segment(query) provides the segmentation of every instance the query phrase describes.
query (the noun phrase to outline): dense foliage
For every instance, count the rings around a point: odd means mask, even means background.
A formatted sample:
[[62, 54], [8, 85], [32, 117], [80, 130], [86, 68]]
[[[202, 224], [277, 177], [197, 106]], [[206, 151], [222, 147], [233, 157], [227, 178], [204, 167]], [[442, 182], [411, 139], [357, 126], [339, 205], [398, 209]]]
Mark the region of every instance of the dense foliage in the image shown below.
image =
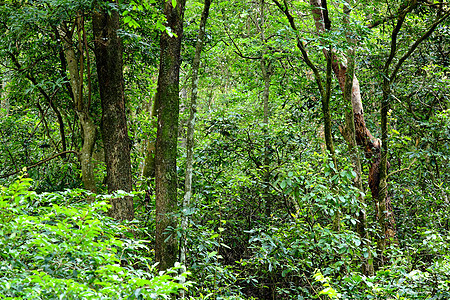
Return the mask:
[[[10, 1], [0, 3], [0, 299], [170, 299], [177, 295], [189, 299], [450, 299], [450, 22], [448, 1], [329, 1], [326, 9], [331, 26], [321, 32], [314, 17], [314, 1], [213, 1], [206, 29], [199, 73], [191, 199], [189, 206], [183, 207], [191, 83], [202, 1], [193, 0], [186, 3], [181, 54], [177, 176], [178, 204], [169, 215], [178, 225], [168, 227], [164, 235], [186, 244], [184, 266], [178, 263], [171, 269], [159, 272], [155, 258], [155, 181], [152, 162], [157, 132], [155, 107], [161, 34], [174, 35], [166, 25], [161, 4], [176, 6], [176, 1], [113, 2], [60, 0]], [[94, 49], [91, 12], [101, 8], [122, 13], [121, 29], [117, 31], [123, 42], [123, 74], [134, 192], [108, 195], [105, 147], [100, 127], [102, 111]], [[366, 127], [375, 138], [382, 138], [382, 114], [387, 113], [387, 142], [382, 149], [357, 149], [363, 171], [358, 175], [344, 131], [350, 105], [325, 53], [333, 53], [333, 59], [349, 66], [351, 50], [355, 53], [355, 76], [359, 83]], [[368, 183], [375, 158], [367, 153], [386, 150], [389, 163], [387, 174], [389, 210], [395, 221], [395, 238], [380, 250], [385, 234], [381, 225], [378, 198], [373, 196]], [[96, 131], [91, 156], [95, 192], [85, 190], [81, 153], [87, 139], [84, 116], [88, 115]], [[109, 198], [134, 197], [134, 221], [116, 221], [108, 215]], [[74, 96], [67, 56], [68, 49], [73, 51], [78, 63], [83, 111]], [[331, 117], [330, 130], [336, 153], [330, 153], [325, 134], [327, 111]], [[323, 105], [325, 97], [317, 84], [330, 88], [328, 112]], [[355, 183], [359, 175], [364, 186], [360, 190]], [[375, 265], [373, 274], [362, 266]], [[293, 30], [286, 7], [297, 27]], [[432, 27], [429, 37], [419, 40]], [[187, 217], [187, 227], [180, 221]]]
[[178, 277], [171, 277], [173, 273], [177, 274], [176, 268], [165, 273], [155, 274], [146, 240], [133, 239], [134, 231], [134, 224], [120, 224], [105, 216], [108, 205], [104, 196], [91, 203], [85, 203], [90, 196], [83, 190], [68, 190], [64, 192], [46, 193], [38, 194], [30, 190], [31, 179], [20, 179], [6, 188], [2, 187], [0, 195], [1, 220], [0, 225], [2, 254], [0, 283], [1, 299], [142, 299], [170, 298], [170, 294], [176, 294], [179, 289], [189, 287], [189, 281], [183, 284], [177, 283]]

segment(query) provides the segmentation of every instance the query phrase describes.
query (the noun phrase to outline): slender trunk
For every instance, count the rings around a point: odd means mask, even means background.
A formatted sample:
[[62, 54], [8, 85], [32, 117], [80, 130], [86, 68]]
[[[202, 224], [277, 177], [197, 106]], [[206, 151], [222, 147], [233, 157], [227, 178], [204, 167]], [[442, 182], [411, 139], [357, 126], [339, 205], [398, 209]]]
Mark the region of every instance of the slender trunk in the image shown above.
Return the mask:
[[0, 105], [0, 117], [7, 117], [9, 114], [9, 107], [10, 109], [8, 94], [8, 82], [7, 78], [3, 78], [2, 82], [1, 83]]
[[[353, 168], [356, 174], [354, 184], [363, 194], [362, 173], [361, 162], [358, 151], [358, 145], [362, 146], [365, 150], [366, 157], [371, 157], [375, 149], [379, 149], [380, 142], [374, 138], [366, 127], [363, 112], [359, 83], [354, 73], [354, 50], [350, 50], [347, 55], [348, 63], [348, 67], [340, 62], [336, 54], [331, 50], [326, 50], [324, 47], [323, 51], [325, 56], [331, 57], [332, 68], [343, 92], [345, 103], [349, 105], [346, 110], [345, 115], [345, 124], [343, 128], [340, 128], [342, 134], [347, 143], [352, 162]], [[363, 242], [361, 246], [367, 254], [367, 258], [363, 259], [363, 272], [368, 275], [373, 274], [373, 266], [369, 243], [364, 241], [368, 241], [368, 234], [366, 230], [367, 225], [365, 212], [362, 208], [358, 213], [357, 217], [359, 222], [357, 226], [357, 230]], [[317, 32], [324, 32], [327, 22], [324, 17], [323, 2], [320, 0], [310, 0], [310, 4], [315, 8], [312, 10]], [[348, 23], [348, 17], [350, 13], [350, 9], [344, 5], [344, 11], [346, 14], [344, 21]], [[361, 205], [364, 205], [364, 200], [361, 193], [359, 198]], [[355, 42], [348, 38], [350, 43]]]
[[174, 8], [171, 1], [164, 2], [164, 13], [166, 17], [168, 26], [175, 35], [169, 36], [167, 32], [162, 33], [160, 41], [160, 62], [156, 102], [158, 119], [156, 144], [155, 167], [156, 218], [156, 239], [155, 254], [160, 270], [165, 270], [173, 266], [178, 256], [178, 246], [175, 234], [167, 231], [177, 227], [177, 220], [173, 214], [177, 209], [177, 176], [176, 167], [178, 132], [179, 100], [179, 75], [181, 60], [180, 56], [185, 0], [178, 0]]
[[[205, 33], [205, 28], [208, 18], [211, 0], [205, 0], [203, 11], [201, 17], [200, 26], [197, 39], [195, 54], [192, 67], [191, 96], [191, 100], [189, 109], [190, 113], [187, 125], [186, 150], [186, 166], [185, 189], [185, 194], [183, 200], [183, 211], [184, 213], [182, 221], [182, 227], [184, 235], [184, 238], [181, 244], [180, 259], [181, 264], [186, 265], [187, 236], [187, 232], [189, 217], [186, 210], [189, 208], [192, 194], [192, 184], [193, 162], [194, 138], [196, 115], [197, 108], [198, 86], [199, 81], [198, 77], [198, 73], [200, 65], [201, 54], [203, 47], [203, 41]], [[184, 291], [182, 291], [182, 297], [184, 297]]]
[[[319, 70], [310, 59], [304, 44], [300, 39], [294, 18], [289, 11], [286, 0], [283, 5], [277, 0], [272, 0], [285, 15], [287, 18], [291, 27], [295, 33], [297, 46], [302, 54], [304, 62], [308, 65], [314, 75], [321, 98], [322, 110], [324, 122], [324, 131], [325, 143], [331, 159], [332, 159], [334, 167], [333, 172], [337, 169], [337, 162], [332, 135], [331, 120], [331, 116], [329, 106], [331, 95], [331, 90], [333, 62], [333, 57], [329, 54], [331, 51], [324, 52], [326, 59], [326, 67], [325, 88], [324, 88], [321, 76]], [[325, 1], [323, 5], [319, 6], [323, 24], [323, 30], [331, 30], [331, 23], [328, 17], [328, 11], [326, 3]], [[337, 207], [336, 212], [333, 218], [333, 230], [340, 231], [340, 207]], [[332, 45], [328, 45], [330, 49]]]
[[[63, 43], [63, 49], [65, 60], [70, 77], [70, 82], [71, 90], [73, 95], [75, 110], [81, 125], [82, 146], [79, 156], [81, 167], [83, 184], [86, 189], [96, 193], [96, 186], [93, 162], [92, 156], [95, 144], [96, 132], [96, 128], [93, 120], [89, 113], [89, 106], [84, 104], [83, 89], [83, 69], [81, 66], [83, 63], [83, 47], [80, 47], [79, 52], [79, 62], [75, 51], [75, 47], [71, 32], [67, 27], [63, 26], [60, 30]], [[77, 27], [80, 37], [81, 35], [80, 16], [77, 16]]]
[[260, 9], [260, 18], [261, 24], [259, 29], [260, 33], [260, 37], [262, 45], [262, 53], [260, 62], [262, 74], [264, 82], [264, 88], [262, 96], [263, 102], [263, 118], [264, 144], [263, 179], [263, 196], [264, 200], [266, 217], [270, 217], [272, 212], [272, 208], [271, 201], [269, 193], [270, 173], [270, 153], [269, 148], [270, 146], [268, 137], [269, 119], [269, 102], [271, 79], [271, 65], [270, 61], [267, 61], [267, 46], [265, 38], [265, 21], [264, 0], [261, 0]]
[[[277, 0], [272, 0], [277, 6], [286, 16], [291, 27], [295, 33], [296, 43], [298, 48], [302, 54], [303, 59], [306, 64], [311, 70], [314, 76], [321, 97], [322, 107], [322, 111], [324, 115], [324, 129], [326, 145], [335, 166], [337, 168], [332, 137], [331, 124], [331, 118], [329, 110], [329, 102], [331, 94], [331, 75], [330, 68], [333, 68], [331, 56], [326, 55], [327, 61], [327, 69], [325, 83], [326, 85], [324, 90], [324, 88], [321, 76], [319, 70], [310, 59], [306, 49], [298, 33], [299, 32], [295, 23], [295, 19], [290, 12], [285, 0], [283, 5]], [[327, 20], [324, 24], [330, 26], [328, 17]]]
[[406, 18], [406, 15], [414, 9], [418, 4], [417, 0], [404, 3], [397, 17], [397, 21], [392, 31], [389, 57], [387, 59], [383, 71], [383, 95], [381, 105], [381, 117], [382, 145], [380, 157], [376, 161], [378, 168], [371, 169], [374, 175], [374, 180], [372, 184], [376, 190], [377, 195], [373, 198], [377, 200], [377, 216], [379, 224], [378, 243], [378, 249], [379, 254], [377, 260], [378, 267], [383, 266], [384, 262], [383, 252], [388, 245], [392, 243], [397, 243], [395, 221], [390, 199], [387, 189], [387, 182], [389, 163], [387, 159], [388, 153], [388, 132], [387, 134], [388, 120], [389, 102], [391, 91], [391, 85], [396, 79], [398, 72], [403, 64], [422, 42], [430, 36], [441, 22], [447, 19], [450, 15], [449, 11], [444, 12], [441, 6], [433, 23], [428, 28], [408, 49], [397, 61], [390, 72], [391, 66], [397, 53], [397, 41], [399, 33]]
[[272, 213], [272, 203], [270, 198], [269, 187], [271, 175], [270, 168], [270, 146], [268, 130], [269, 126], [269, 97], [271, 81], [271, 77], [270, 70], [266, 70], [271, 66], [266, 64], [265, 59], [261, 59], [261, 64], [264, 80], [263, 102], [264, 108], [263, 124], [264, 128], [264, 158], [263, 165], [264, 163], [263, 180], [264, 187], [263, 190], [263, 194], [266, 212], [266, 217], [270, 217]]
[[[353, 82], [355, 78], [355, 52], [353, 48], [347, 51], [348, 67], [345, 74], [344, 99], [346, 107], [345, 110], [345, 126], [342, 132], [343, 138], [347, 141], [348, 149], [354, 170], [356, 174], [354, 181], [354, 185], [360, 192], [358, 197], [359, 203], [363, 206], [365, 202], [363, 196], [364, 190], [362, 180], [362, 169], [358, 146], [356, 141], [355, 124], [352, 102], [352, 89], [354, 85]], [[361, 207], [357, 214], [358, 223], [357, 224], [357, 231], [362, 241], [361, 246], [363, 255], [362, 260], [362, 273], [371, 276], [374, 274], [372, 255], [370, 249], [370, 245], [368, 233], [366, 229], [367, 225], [365, 208]], [[346, 19], [343, 20], [348, 23], [350, 11], [347, 7], [343, 7], [346, 14]], [[355, 41], [350, 38], [350, 33], [347, 38], [351, 44], [355, 44]]]
[[[326, 69], [325, 88], [324, 93], [321, 98], [323, 116], [324, 120], [324, 134], [326, 146], [329, 153], [333, 161], [334, 167], [334, 172], [337, 171], [337, 162], [334, 145], [332, 137], [331, 116], [329, 105], [331, 97], [332, 72], [333, 66], [333, 61], [335, 58], [332, 54], [332, 45], [323, 45], [328, 47], [328, 51], [323, 47], [323, 52], [326, 59]], [[323, 22], [321, 25], [323, 30], [318, 33], [324, 31], [331, 31], [331, 22], [328, 16], [328, 9], [327, 5], [326, 0], [322, 0], [324, 1], [319, 2], [321, 21]], [[333, 220], [333, 229], [336, 231], [340, 231], [340, 205], [337, 206]], [[316, 23], [317, 26], [317, 20]]]
[[[105, 153], [105, 158], [107, 170], [108, 193], [119, 190], [131, 192], [132, 186], [130, 151], [131, 145], [128, 135], [125, 106], [123, 72], [122, 44], [120, 39], [117, 34], [119, 27], [120, 16], [118, 10], [107, 11], [102, 10], [93, 12], [92, 16], [95, 52], [102, 110], [102, 122], [101, 126]], [[111, 208], [109, 213], [113, 218], [121, 220], [126, 219], [130, 220], [134, 218], [133, 197], [111, 198]]]

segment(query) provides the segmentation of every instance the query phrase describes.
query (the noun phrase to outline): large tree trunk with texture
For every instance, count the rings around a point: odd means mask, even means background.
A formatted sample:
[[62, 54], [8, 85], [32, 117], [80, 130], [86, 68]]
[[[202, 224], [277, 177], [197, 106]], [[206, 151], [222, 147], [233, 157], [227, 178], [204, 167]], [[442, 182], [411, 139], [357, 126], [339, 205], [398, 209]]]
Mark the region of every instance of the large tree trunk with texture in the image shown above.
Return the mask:
[[[107, 170], [107, 184], [109, 193], [119, 190], [130, 192], [132, 187], [130, 152], [131, 144], [128, 136], [125, 106], [123, 72], [122, 43], [117, 34], [119, 27], [119, 12], [115, 10], [111, 11], [100, 10], [92, 14], [96, 62], [98, 75], [102, 110], [102, 122], [101, 126], [105, 153], [105, 158]], [[126, 219], [130, 220], [134, 218], [134, 211], [132, 197], [111, 198], [111, 208], [109, 213], [113, 218], [121, 220]]]
[[164, 3], [164, 13], [167, 20], [167, 25], [176, 36], [169, 36], [167, 32], [162, 33], [160, 41], [160, 62], [156, 103], [158, 119], [157, 130], [155, 164], [156, 221], [156, 239], [155, 254], [160, 270], [165, 270], [173, 266], [178, 256], [178, 246], [176, 234], [167, 230], [177, 228], [177, 221], [173, 214], [177, 209], [177, 174], [176, 165], [178, 134], [179, 100], [179, 74], [181, 61], [180, 54], [183, 29], [183, 19], [185, 4], [185, 0], [177, 0], [175, 8], [170, 0]]

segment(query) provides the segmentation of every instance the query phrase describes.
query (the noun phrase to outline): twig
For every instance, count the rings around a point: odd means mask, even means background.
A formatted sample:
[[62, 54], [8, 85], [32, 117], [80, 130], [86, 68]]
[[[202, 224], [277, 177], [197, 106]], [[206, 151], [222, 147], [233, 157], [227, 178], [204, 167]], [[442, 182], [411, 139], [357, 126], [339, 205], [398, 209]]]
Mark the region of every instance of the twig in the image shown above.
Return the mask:
[[390, 173], [389, 173], [386, 178], [387, 180], [390, 176], [395, 174], [401, 172], [408, 170], [409, 170], [416, 161], [417, 160], [415, 157], [414, 159], [409, 165], [407, 168], [400, 169]]

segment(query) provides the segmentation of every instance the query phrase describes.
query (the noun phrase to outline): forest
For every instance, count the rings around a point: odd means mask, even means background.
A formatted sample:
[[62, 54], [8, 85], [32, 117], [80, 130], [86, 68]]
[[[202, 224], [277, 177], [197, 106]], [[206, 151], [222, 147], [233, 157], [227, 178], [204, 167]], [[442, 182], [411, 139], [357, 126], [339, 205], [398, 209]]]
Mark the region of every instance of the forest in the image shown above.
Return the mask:
[[0, 299], [442, 299], [450, 299], [450, 2], [443, 0], [8, 0], [0, 1]]

